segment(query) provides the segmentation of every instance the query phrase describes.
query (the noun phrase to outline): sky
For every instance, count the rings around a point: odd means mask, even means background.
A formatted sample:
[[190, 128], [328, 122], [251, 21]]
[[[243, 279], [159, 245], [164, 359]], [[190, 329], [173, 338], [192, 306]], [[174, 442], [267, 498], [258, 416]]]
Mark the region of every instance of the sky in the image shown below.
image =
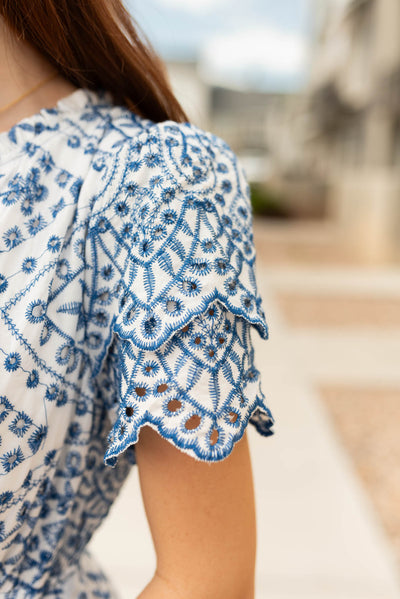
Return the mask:
[[144, 32], [164, 59], [198, 59], [202, 73], [210, 82], [245, 89], [256, 89], [278, 91], [294, 91], [302, 87], [306, 80], [310, 18], [309, 0], [127, 0], [127, 6]]

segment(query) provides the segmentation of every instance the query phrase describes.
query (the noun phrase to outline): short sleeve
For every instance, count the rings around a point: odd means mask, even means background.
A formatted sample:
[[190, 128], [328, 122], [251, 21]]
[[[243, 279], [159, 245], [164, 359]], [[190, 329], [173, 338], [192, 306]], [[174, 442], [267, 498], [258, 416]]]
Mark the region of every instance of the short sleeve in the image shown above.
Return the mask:
[[255, 275], [255, 254], [249, 186], [239, 160], [224, 140], [189, 123], [179, 124], [167, 121], [151, 127], [126, 146], [119, 163], [122, 175], [102, 218], [108, 223], [103, 232], [104, 254], [117, 277], [111, 291], [113, 298], [112, 331], [118, 410], [108, 437], [108, 446], [104, 457], [105, 465], [114, 466], [119, 455], [137, 442], [141, 426], [148, 424], [179, 449], [198, 460], [217, 461], [228, 456], [250, 421], [262, 435], [272, 436], [274, 420], [261, 388], [260, 373], [255, 366], [251, 330], [255, 329], [263, 339], [268, 339], [268, 329]]

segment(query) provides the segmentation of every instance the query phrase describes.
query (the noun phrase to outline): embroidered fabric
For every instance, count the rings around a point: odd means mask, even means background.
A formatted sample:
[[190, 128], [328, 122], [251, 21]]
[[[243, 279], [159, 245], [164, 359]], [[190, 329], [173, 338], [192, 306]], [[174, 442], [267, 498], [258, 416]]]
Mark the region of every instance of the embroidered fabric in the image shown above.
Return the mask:
[[[119, 416], [109, 436], [110, 446], [105, 455], [106, 465], [114, 465], [117, 457], [128, 445], [136, 443], [141, 425], [147, 423], [189, 455], [205, 461], [222, 459], [229, 454], [235, 441], [241, 438], [252, 413], [257, 412], [251, 420], [262, 434], [269, 435], [274, 421], [259, 384], [259, 374], [254, 367], [249, 325], [253, 325], [264, 339], [268, 337], [268, 331], [255, 277], [255, 251], [252, 236], [252, 218], [248, 183], [236, 156], [223, 140], [190, 124], [177, 125], [167, 121], [145, 132], [128, 147], [121, 162], [123, 166], [118, 196], [104, 206], [92, 229], [99, 265], [104, 265], [108, 259], [120, 276], [101, 284], [98, 294], [110, 298], [114, 292], [119, 298], [112, 329], [122, 341], [118, 346]], [[154, 379], [140, 367], [145, 362], [157, 364], [160, 372]]]
[[274, 421], [261, 389], [260, 372], [255, 368], [251, 332], [255, 328], [264, 340], [269, 334], [257, 286], [249, 191], [244, 172], [230, 147], [221, 139], [188, 123], [154, 123], [112, 103], [109, 93], [79, 89], [53, 107], [22, 120], [9, 131], [0, 133], [0, 321], [0, 595], [6, 599], [77, 597], [114, 597], [114, 591], [85, 548], [94, 532], [105, 517], [136, 459], [134, 446], [142, 426], [147, 423], [178, 448], [197, 460], [217, 461], [227, 457], [250, 421], [262, 435], [271, 435]]
[[211, 303], [205, 314], [197, 316], [156, 350], [143, 350], [136, 348], [128, 338], [115, 344], [113, 365], [118, 386], [119, 408], [118, 417], [109, 436], [110, 444], [105, 456], [105, 464], [114, 465], [118, 455], [137, 440], [140, 428], [144, 423], [159, 431], [161, 435], [196, 459], [207, 461], [222, 459], [230, 453], [236, 440], [241, 437], [249, 419], [262, 435], [270, 435], [273, 418], [269, 409], [264, 402], [264, 396], [260, 386], [260, 374], [253, 364], [254, 351], [251, 341], [249, 323], [241, 317], [236, 316], [217, 301]]

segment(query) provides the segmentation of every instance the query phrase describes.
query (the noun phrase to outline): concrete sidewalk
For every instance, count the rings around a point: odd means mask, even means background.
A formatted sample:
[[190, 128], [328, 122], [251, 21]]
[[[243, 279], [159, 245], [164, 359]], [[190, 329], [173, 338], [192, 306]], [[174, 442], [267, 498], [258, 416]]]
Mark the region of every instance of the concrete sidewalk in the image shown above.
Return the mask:
[[[290, 287], [294, 290], [323, 288], [322, 271], [308, 269], [308, 275], [301, 277], [297, 268], [293, 271], [264, 266], [260, 264], [257, 275], [270, 327], [270, 341], [260, 340], [255, 330], [253, 336], [258, 366], [262, 373], [263, 388], [276, 421], [274, 437], [262, 437], [250, 426], [248, 430], [253, 463], [258, 522], [257, 599], [400, 599], [400, 586], [393, 554], [372, 506], [336, 434], [330, 419], [314, 390], [314, 381], [335, 380], [341, 382], [355, 376], [354, 369], [349, 367], [349, 351], [357, 348], [362, 355], [355, 370], [359, 379], [399, 379], [398, 361], [392, 360], [391, 365], [371, 361], [361, 347], [368, 335], [367, 330], [360, 342], [359, 331], [337, 338], [332, 350], [332, 339], [338, 334], [333, 330], [294, 330], [284, 322], [276, 297], [277, 291]], [[154, 569], [155, 558], [141, 498], [136, 468], [134, 469], [105, 523], [92, 542], [91, 548], [113, 580], [123, 599], [133, 599], [150, 579]], [[338, 271], [330, 282], [331, 288], [357, 287], [357, 277]], [[399, 288], [396, 273], [386, 273], [386, 290], [396, 294]], [[398, 357], [400, 344], [391, 331], [382, 334], [382, 343], [394, 344]], [[360, 269], [358, 290], [369, 285]]]
[[[270, 325], [270, 340], [266, 343], [254, 338], [259, 367], [263, 372], [264, 389], [270, 398], [268, 402], [276, 420], [275, 437], [264, 439], [251, 434], [260, 536], [257, 567], [258, 599], [392, 599], [400, 597], [400, 587], [393, 554], [372, 506], [336, 434], [328, 414], [314, 392], [315, 373], [328, 372], [327, 380], [342, 380], [343, 371], [335, 365], [347, 340], [330, 355], [325, 354], [323, 345], [312, 345], [309, 341], [310, 331], [295, 332], [285, 324], [274, 296], [282, 283], [282, 269], [259, 268], [260, 290], [264, 299]], [[307, 289], [307, 282], [296, 270], [286, 276], [294, 285], [297, 278], [298, 290]], [[321, 286], [321, 278], [315, 273], [309, 279], [308, 290], [315, 280]], [[328, 346], [330, 331], [319, 331], [320, 336]], [[338, 285], [343, 282], [344, 277], [338, 277]], [[354, 286], [354, 277], [348, 277]]]

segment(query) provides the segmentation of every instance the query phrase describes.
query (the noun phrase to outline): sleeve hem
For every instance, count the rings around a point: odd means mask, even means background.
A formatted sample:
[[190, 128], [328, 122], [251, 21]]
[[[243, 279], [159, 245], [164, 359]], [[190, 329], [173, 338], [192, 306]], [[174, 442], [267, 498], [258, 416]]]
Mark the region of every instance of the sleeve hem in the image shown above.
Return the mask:
[[257, 397], [255, 402], [248, 408], [246, 416], [234, 432], [228, 430], [220, 424], [215, 427], [219, 433], [217, 442], [213, 446], [207, 445], [206, 449], [202, 447], [194, 431], [193, 440], [184, 439], [178, 427], [173, 430], [168, 430], [164, 425], [162, 416], [156, 416], [147, 410], [140, 419], [120, 442], [117, 437], [117, 431], [121, 424], [117, 421], [109, 437], [111, 443], [104, 455], [104, 465], [115, 468], [119, 456], [130, 446], [134, 445], [138, 440], [141, 427], [147, 425], [154, 429], [164, 438], [184, 453], [198, 461], [213, 462], [221, 461], [230, 455], [235, 445], [243, 436], [249, 422], [256, 428], [257, 432], [264, 436], [270, 436], [274, 434], [273, 427], [275, 420], [263, 397]]

